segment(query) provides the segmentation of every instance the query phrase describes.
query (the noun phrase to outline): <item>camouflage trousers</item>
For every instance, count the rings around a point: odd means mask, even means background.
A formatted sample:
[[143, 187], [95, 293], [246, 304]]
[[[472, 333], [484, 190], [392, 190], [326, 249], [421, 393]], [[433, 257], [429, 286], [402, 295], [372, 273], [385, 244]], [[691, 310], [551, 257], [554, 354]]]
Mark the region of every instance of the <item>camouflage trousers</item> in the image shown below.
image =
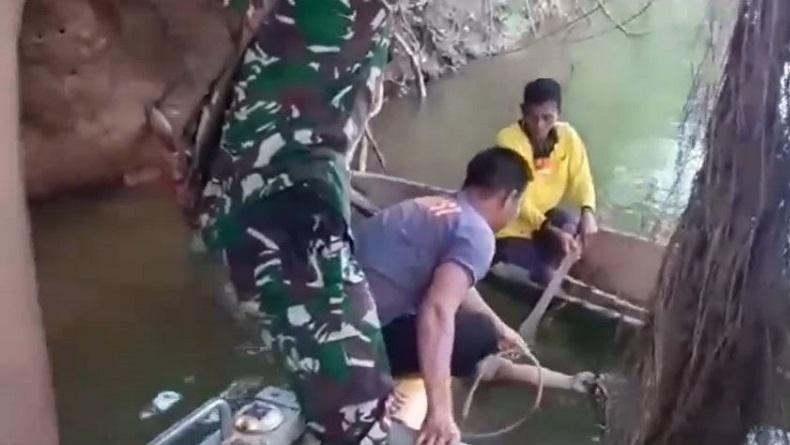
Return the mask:
[[386, 415], [392, 384], [386, 352], [376, 309], [363, 274], [352, 255], [348, 226], [341, 213], [332, 208], [310, 184], [297, 184], [290, 188], [262, 199], [240, 212], [238, 223], [244, 232], [224, 252], [233, 283], [241, 295], [254, 295], [253, 299], [241, 304], [260, 310], [259, 316], [268, 323], [262, 337], [278, 354], [303, 409], [309, 431], [325, 444], [384, 444], [388, 442], [389, 421]]

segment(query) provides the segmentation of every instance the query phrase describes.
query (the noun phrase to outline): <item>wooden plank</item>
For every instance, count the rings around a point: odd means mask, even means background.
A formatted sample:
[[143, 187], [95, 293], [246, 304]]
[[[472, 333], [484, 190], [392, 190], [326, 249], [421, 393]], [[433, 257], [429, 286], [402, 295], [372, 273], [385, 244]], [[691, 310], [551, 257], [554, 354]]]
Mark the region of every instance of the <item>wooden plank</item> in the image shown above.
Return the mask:
[[[557, 297], [569, 303], [579, 305], [596, 312], [615, 318], [622, 318], [630, 324], [641, 324], [646, 318], [648, 314], [647, 310], [616, 296], [595, 288], [571, 277], [567, 277], [564, 282], [562, 288]], [[544, 287], [530, 280], [526, 271], [518, 266], [501, 264], [494, 265], [491, 271], [493, 276], [503, 281], [523, 286], [537, 292], [542, 292]]]

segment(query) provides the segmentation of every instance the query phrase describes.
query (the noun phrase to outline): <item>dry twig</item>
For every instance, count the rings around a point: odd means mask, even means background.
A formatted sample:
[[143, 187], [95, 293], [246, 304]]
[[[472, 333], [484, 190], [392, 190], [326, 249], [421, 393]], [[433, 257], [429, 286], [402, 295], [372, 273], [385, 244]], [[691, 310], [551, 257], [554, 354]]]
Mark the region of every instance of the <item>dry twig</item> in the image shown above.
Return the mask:
[[[627, 25], [640, 17], [647, 12], [654, 2], [654, 0], [648, 0], [639, 10], [624, 20], [616, 24], [623, 26]], [[566, 39], [567, 42], [574, 43], [578, 43], [596, 38], [618, 29], [615, 25], [614, 27], [603, 30], [584, 37], [571, 39]], [[634, 37], [643, 36], [649, 34], [649, 31], [644, 31]]]
[[614, 25], [616, 29], [620, 30], [625, 35], [629, 37], [640, 37], [648, 34], [648, 32], [644, 31], [635, 32], [630, 30], [625, 27], [627, 24], [643, 14], [650, 7], [654, 0], [647, 1], [643, 7], [639, 11], [623, 22], [619, 22], [614, 17], [604, 1], [605, 0], [596, 0], [600, 10]]
[[543, 40], [554, 36], [570, 29], [579, 22], [586, 19], [599, 10], [600, 6], [597, 5], [589, 10], [582, 12], [581, 14], [541, 36], [531, 40], [525, 44], [517, 46], [499, 54], [501, 55], [511, 54], [522, 51]]

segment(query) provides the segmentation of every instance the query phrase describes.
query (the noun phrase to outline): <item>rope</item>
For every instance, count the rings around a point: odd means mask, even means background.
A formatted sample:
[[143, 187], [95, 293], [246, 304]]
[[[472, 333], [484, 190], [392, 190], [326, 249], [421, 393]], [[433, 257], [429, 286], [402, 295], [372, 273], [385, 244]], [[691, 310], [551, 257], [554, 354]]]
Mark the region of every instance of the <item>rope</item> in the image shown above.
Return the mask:
[[[537, 369], [538, 377], [538, 387], [536, 396], [533, 404], [525, 414], [513, 423], [509, 425], [491, 432], [481, 433], [472, 433], [462, 434], [463, 440], [488, 439], [498, 437], [510, 433], [518, 428], [533, 414], [539, 409], [543, 396], [544, 387], [542, 367], [538, 359], [525, 344], [521, 351], [515, 351], [518, 355], [529, 359]], [[486, 374], [482, 368], [484, 359], [463, 406], [462, 417], [463, 421], [467, 419], [477, 390], [479, 386]], [[514, 351], [501, 352], [489, 357], [509, 358], [513, 356]]]

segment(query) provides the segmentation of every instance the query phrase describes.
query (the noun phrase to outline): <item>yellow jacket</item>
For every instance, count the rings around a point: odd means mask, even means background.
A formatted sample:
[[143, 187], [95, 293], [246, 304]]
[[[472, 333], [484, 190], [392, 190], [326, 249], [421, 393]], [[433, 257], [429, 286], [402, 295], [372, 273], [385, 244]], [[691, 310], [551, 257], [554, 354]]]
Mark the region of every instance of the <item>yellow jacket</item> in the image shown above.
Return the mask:
[[594, 210], [596, 203], [596, 195], [585, 146], [575, 129], [567, 123], [560, 122], [555, 125], [558, 141], [548, 159], [540, 162], [536, 170], [532, 145], [518, 122], [501, 130], [496, 137], [497, 145], [514, 150], [525, 158], [535, 178], [527, 187], [518, 218], [498, 233], [497, 237], [518, 237], [531, 238], [532, 234], [541, 227], [546, 218], [545, 214], [564, 200], [579, 207], [589, 207]]

